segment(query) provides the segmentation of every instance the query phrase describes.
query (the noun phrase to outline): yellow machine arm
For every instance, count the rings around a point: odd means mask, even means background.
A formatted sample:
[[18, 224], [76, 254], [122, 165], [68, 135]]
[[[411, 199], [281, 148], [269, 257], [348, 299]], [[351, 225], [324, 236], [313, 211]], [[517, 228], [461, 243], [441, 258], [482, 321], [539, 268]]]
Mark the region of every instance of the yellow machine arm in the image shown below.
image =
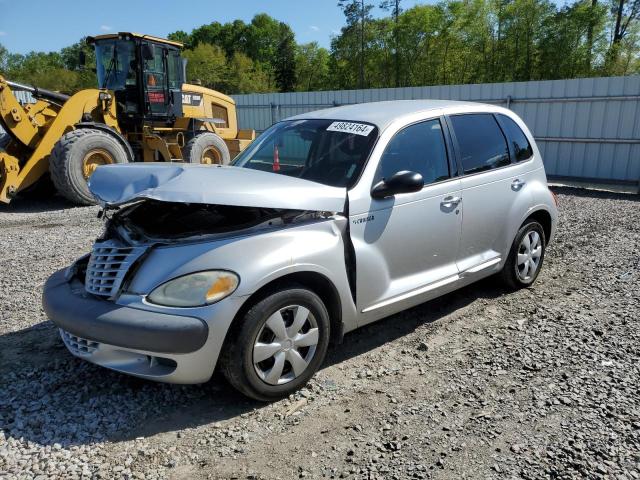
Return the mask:
[[[113, 95], [103, 90], [93, 89], [81, 91], [70, 97], [58, 93], [20, 85], [6, 80], [0, 76], [0, 124], [11, 136], [12, 140], [5, 151], [0, 150], [0, 202], [8, 203], [15, 194], [36, 182], [49, 168], [48, 158], [55, 144], [64, 134], [73, 129], [76, 124], [89, 117], [93, 120], [107, 125], [119, 132]], [[14, 95], [12, 87], [31, 91], [37, 99], [36, 103], [21, 105]]]

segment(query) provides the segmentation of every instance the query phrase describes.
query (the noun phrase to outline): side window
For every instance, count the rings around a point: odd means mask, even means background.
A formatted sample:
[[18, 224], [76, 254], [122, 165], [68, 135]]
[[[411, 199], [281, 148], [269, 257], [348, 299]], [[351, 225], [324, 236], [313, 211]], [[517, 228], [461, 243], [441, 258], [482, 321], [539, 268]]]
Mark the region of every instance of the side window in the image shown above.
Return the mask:
[[169, 50], [167, 58], [168, 73], [169, 89], [181, 89], [182, 85], [181, 77], [182, 75], [181, 69], [182, 69], [181, 61], [178, 52], [173, 50]]
[[152, 59], [144, 60], [144, 66], [145, 82], [147, 87], [158, 88], [164, 88], [165, 82], [165, 75], [163, 63], [164, 62], [163, 49], [157, 46], [153, 46], [154, 54], [154, 58]]
[[510, 164], [510, 160], [506, 140], [496, 120], [492, 114], [465, 114], [451, 116], [451, 121], [460, 150], [463, 169], [465, 174], [476, 173], [496, 168]]
[[533, 155], [533, 150], [526, 136], [519, 126], [509, 117], [505, 115], [499, 115], [501, 122], [505, 129], [508, 137], [513, 149], [516, 162], [523, 161], [530, 159]]
[[381, 157], [376, 176], [378, 180], [391, 177], [395, 173], [405, 170], [420, 173], [423, 177], [425, 185], [447, 179], [450, 175], [444, 138], [441, 124], [438, 118], [409, 126], [399, 131], [390, 141]]

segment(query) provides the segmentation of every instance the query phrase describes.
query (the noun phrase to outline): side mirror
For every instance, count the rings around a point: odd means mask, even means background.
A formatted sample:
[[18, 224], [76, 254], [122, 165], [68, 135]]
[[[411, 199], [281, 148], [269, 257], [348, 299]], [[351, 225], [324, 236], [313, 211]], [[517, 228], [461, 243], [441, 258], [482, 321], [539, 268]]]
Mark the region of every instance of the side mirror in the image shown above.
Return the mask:
[[78, 58], [80, 67], [84, 67], [86, 64], [86, 56], [85, 52], [81, 50], [79, 53], [79, 58]]
[[424, 181], [422, 175], [416, 172], [408, 171], [400, 171], [391, 176], [390, 178], [379, 182], [371, 189], [371, 196], [377, 199], [381, 199], [403, 193], [410, 193], [420, 191], [424, 185]]
[[153, 60], [155, 55], [154, 53], [154, 49], [153, 45], [146, 43], [145, 42], [142, 46], [142, 56], [144, 60]]

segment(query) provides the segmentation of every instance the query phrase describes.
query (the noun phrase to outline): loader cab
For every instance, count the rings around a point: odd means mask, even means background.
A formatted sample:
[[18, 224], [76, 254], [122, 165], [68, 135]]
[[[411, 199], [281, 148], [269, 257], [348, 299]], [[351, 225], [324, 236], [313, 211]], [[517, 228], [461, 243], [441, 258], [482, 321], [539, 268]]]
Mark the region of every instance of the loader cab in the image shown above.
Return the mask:
[[131, 127], [146, 125], [172, 125], [176, 119], [183, 116], [181, 91], [184, 80], [184, 72], [180, 52], [181, 44], [150, 36], [127, 33], [91, 37], [89, 41], [94, 44], [96, 55], [96, 71], [99, 88], [113, 91], [117, 104], [118, 122]]

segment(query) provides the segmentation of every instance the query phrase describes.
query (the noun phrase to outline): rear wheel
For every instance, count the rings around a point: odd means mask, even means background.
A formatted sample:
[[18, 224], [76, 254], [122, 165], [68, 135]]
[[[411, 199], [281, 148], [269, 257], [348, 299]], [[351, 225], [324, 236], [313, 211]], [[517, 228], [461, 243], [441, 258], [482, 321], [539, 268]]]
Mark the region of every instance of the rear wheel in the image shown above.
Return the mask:
[[104, 131], [93, 129], [76, 129], [62, 136], [55, 146], [50, 157], [50, 169], [51, 178], [58, 192], [73, 203], [85, 205], [95, 204], [96, 202], [89, 190], [87, 182], [97, 167], [103, 165], [119, 163], [127, 163], [127, 154], [123, 146], [114, 136]]
[[230, 154], [227, 146], [223, 139], [217, 135], [211, 132], [204, 132], [196, 135], [195, 137], [188, 141], [183, 150], [183, 155], [185, 162], [191, 163], [213, 165], [226, 165], [230, 163]]
[[502, 279], [507, 286], [515, 289], [527, 287], [534, 283], [541, 269], [543, 263], [546, 245], [546, 240], [544, 230], [541, 224], [535, 221], [531, 221], [521, 227], [512, 245], [509, 255], [501, 273]]
[[329, 343], [330, 323], [326, 308], [321, 299], [313, 292], [301, 287], [291, 286], [275, 292], [253, 305], [238, 325], [227, 334], [228, 341], [222, 354], [221, 363], [223, 373], [232, 385], [247, 396], [263, 401], [270, 401], [285, 397], [305, 385], [321, 365], [325, 357]]

